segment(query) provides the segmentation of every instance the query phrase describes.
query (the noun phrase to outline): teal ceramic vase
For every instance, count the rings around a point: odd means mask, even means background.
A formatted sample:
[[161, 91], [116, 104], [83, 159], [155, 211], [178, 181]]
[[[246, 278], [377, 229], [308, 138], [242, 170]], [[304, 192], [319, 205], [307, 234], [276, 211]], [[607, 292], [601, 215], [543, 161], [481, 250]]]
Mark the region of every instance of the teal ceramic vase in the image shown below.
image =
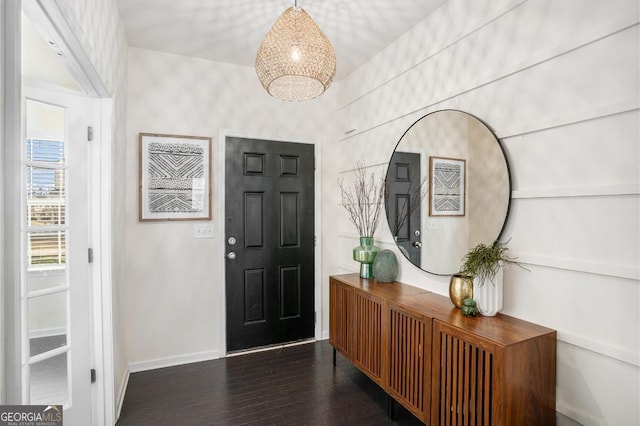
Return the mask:
[[373, 237], [360, 237], [360, 246], [353, 248], [353, 259], [361, 264], [360, 271], [360, 278], [372, 278], [374, 277], [372, 265], [380, 248], [373, 245]]
[[377, 282], [393, 282], [396, 280], [398, 273], [398, 263], [394, 252], [385, 248], [377, 254], [373, 263], [373, 274]]

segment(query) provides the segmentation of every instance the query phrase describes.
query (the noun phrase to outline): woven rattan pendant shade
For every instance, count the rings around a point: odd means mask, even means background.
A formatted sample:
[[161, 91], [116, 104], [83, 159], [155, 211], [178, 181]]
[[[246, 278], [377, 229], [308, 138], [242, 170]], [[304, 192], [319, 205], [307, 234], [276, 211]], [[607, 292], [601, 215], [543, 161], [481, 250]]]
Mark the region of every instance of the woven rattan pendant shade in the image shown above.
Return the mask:
[[332, 46], [327, 38], [311, 18], [301, 7], [290, 7], [279, 18], [265, 37], [257, 53], [255, 66], [258, 77], [266, 91], [273, 96], [288, 101], [298, 101], [310, 99], [319, 96], [329, 87], [335, 74], [336, 64], [335, 54]]

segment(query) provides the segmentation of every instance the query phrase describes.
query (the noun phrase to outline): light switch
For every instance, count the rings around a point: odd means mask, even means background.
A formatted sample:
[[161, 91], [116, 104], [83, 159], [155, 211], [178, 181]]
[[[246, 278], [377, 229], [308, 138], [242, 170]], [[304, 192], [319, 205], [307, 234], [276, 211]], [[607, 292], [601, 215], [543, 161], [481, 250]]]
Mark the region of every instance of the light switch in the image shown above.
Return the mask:
[[211, 222], [206, 224], [198, 224], [194, 225], [194, 237], [198, 239], [209, 239], [214, 237], [214, 226]]

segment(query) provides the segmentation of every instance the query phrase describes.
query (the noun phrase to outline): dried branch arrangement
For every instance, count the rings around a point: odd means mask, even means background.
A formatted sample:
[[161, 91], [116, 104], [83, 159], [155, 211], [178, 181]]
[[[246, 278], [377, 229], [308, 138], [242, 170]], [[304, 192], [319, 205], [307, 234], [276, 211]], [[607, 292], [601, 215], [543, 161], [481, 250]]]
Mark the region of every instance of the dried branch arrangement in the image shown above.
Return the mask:
[[373, 237], [378, 224], [381, 213], [383, 209], [383, 198], [385, 193], [386, 181], [384, 174], [381, 178], [376, 178], [374, 173], [368, 175], [363, 162], [358, 162], [356, 170], [354, 172], [355, 178], [353, 187], [347, 188], [344, 185], [344, 179], [339, 179], [338, 183], [341, 191], [343, 207], [347, 210], [350, 220], [355, 226], [358, 232], [361, 237]]

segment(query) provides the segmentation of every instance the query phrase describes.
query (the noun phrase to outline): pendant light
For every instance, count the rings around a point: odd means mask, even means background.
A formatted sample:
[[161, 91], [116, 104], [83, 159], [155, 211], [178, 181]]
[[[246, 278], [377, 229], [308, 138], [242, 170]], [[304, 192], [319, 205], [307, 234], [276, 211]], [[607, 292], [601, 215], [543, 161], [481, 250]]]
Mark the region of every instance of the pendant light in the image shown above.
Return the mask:
[[335, 74], [336, 60], [332, 45], [309, 15], [302, 8], [298, 7], [296, 1], [295, 6], [288, 8], [278, 19], [265, 37], [257, 53], [255, 66], [258, 77], [265, 90], [272, 96], [288, 101], [300, 101], [315, 98], [324, 92], [330, 85]]

